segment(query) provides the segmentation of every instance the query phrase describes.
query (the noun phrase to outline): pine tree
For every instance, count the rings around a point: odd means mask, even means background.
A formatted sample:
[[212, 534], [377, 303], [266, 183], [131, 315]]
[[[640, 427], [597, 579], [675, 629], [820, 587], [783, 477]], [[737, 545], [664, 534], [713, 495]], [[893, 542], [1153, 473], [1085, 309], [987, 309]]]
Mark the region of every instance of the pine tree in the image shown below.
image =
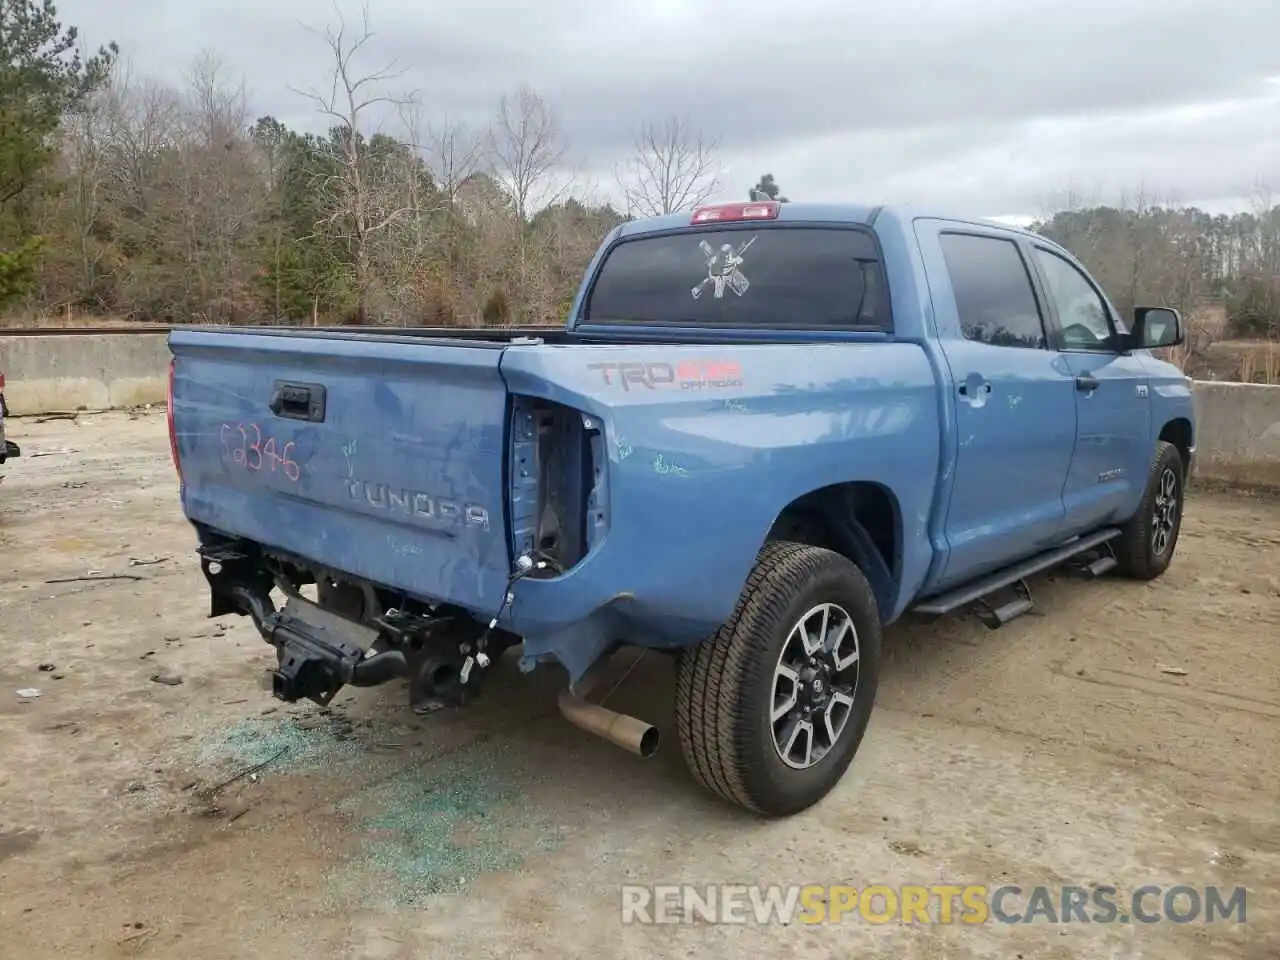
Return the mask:
[[42, 240], [32, 234], [31, 213], [34, 201], [52, 186], [46, 177], [57, 150], [56, 134], [65, 115], [83, 101], [106, 80], [118, 50], [114, 43], [85, 60], [76, 49], [78, 37], [76, 27], [62, 27], [53, 0], [0, 0], [0, 305], [23, 295], [33, 282]]
[[780, 189], [771, 173], [767, 173], [762, 176], [757, 184], [750, 189], [748, 199], [752, 201], [761, 201], [770, 200], [782, 203], [789, 202], [789, 198], [780, 194]]

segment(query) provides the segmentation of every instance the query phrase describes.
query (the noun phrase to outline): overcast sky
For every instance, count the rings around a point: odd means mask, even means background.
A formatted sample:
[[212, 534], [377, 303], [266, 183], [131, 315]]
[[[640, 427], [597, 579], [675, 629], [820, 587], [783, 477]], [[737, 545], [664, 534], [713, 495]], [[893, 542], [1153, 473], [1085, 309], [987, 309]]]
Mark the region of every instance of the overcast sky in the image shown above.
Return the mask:
[[[1159, 197], [1223, 210], [1245, 206], [1260, 180], [1270, 184], [1280, 202], [1280, 0], [789, 0], [785, 3], [750, 0], [461, 0], [369, 0], [374, 36], [365, 63], [372, 70], [393, 60], [406, 70], [393, 87], [418, 93], [427, 115], [484, 122], [500, 94], [524, 81], [555, 105], [575, 154], [607, 193], [613, 167], [627, 153], [633, 127], [641, 121], [681, 113], [722, 142], [725, 197], [738, 198], [766, 170], [792, 199], [909, 202], [983, 216], [1035, 215], [1070, 188], [1087, 200], [1110, 200], [1141, 185]], [[273, 114], [294, 127], [321, 126], [309, 102], [288, 89], [322, 85], [328, 65], [323, 40], [300, 26], [336, 23], [333, 5], [315, 0], [59, 0], [59, 13], [91, 45], [115, 39], [137, 73], [179, 82], [194, 55], [212, 48], [247, 85], [254, 114]], [[338, 0], [349, 22], [358, 22], [358, 4]]]

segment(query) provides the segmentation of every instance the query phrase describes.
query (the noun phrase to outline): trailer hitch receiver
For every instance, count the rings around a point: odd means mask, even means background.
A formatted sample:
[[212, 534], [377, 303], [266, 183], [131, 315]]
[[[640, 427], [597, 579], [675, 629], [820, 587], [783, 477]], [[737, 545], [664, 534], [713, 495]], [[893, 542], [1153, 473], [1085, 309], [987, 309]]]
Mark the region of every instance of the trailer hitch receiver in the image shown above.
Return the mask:
[[390, 649], [367, 653], [381, 638], [377, 629], [330, 612], [299, 596], [290, 596], [281, 610], [267, 613], [259, 606], [253, 613], [260, 632], [277, 650], [278, 665], [270, 674], [272, 694], [286, 703], [307, 699], [326, 707], [343, 685], [374, 686], [408, 673], [408, 663], [402, 651]]

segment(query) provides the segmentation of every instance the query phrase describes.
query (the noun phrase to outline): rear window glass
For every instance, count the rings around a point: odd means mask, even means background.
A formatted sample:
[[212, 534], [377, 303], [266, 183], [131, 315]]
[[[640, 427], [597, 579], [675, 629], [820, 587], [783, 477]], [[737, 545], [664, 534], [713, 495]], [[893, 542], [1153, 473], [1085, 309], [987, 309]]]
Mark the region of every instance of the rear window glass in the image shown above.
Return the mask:
[[853, 229], [766, 226], [743, 229], [699, 230], [624, 241], [611, 251], [598, 274], [586, 307], [585, 323], [643, 323], [754, 328], [843, 328], [869, 326], [891, 330], [887, 290], [875, 242], [866, 231]]

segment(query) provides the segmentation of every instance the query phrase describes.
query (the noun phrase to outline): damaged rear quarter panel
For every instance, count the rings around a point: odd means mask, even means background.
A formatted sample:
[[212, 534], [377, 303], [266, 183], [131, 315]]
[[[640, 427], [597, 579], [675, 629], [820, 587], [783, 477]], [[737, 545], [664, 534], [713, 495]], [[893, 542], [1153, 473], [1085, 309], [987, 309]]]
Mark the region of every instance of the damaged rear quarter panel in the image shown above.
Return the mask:
[[[697, 642], [728, 618], [767, 533], [780, 511], [795, 498], [833, 483], [861, 480], [882, 483], [904, 504], [930, 504], [939, 463], [937, 387], [926, 355], [918, 345], [905, 343], [814, 343], [754, 345], [515, 345], [505, 351], [500, 370], [512, 393], [552, 400], [601, 419], [608, 454], [609, 529], [584, 560], [564, 575], [542, 580], [522, 580], [515, 588], [510, 620], [531, 657], [553, 651], [574, 674], [574, 636], [586, 647], [597, 647], [602, 629], [629, 643], [671, 648]], [[910, 597], [924, 578], [929, 552], [910, 545], [927, 543], [926, 516], [904, 515], [901, 595]]]

